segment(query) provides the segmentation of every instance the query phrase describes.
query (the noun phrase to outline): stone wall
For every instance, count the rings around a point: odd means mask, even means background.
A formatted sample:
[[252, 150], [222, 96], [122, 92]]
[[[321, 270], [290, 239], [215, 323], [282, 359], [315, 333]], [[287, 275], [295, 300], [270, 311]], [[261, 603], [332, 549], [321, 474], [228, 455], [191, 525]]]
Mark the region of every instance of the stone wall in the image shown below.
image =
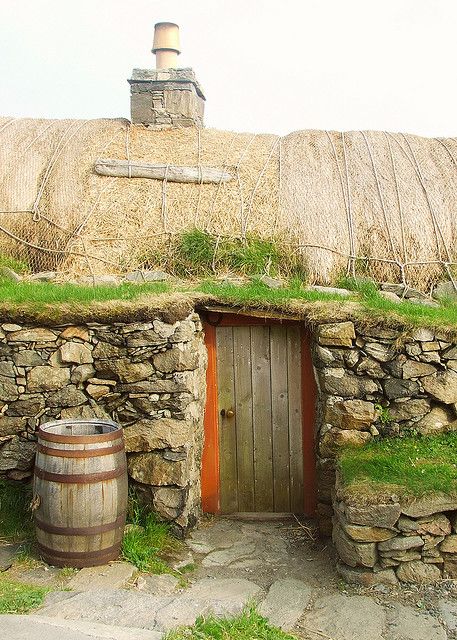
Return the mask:
[[441, 494], [412, 501], [401, 501], [395, 496], [380, 501], [361, 501], [357, 495], [346, 496], [342, 488], [337, 485], [334, 502], [335, 515], [334, 519], [333, 538], [340, 560], [338, 571], [347, 581], [368, 586], [382, 583], [395, 584], [399, 581], [416, 583], [433, 582], [446, 578], [457, 579], [457, 498]]
[[352, 321], [320, 325], [314, 333], [313, 355], [318, 389], [318, 416], [316, 428], [318, 489], [318, 515], [322, 532], [330, 536], [332, 529], [332, 491], [335, 485], [335, 458], [341, 447], [347, 444], [362, 445], [375, 436], [397, 435], [402, 432], [433, 434], [455, 427], [457, 400], [457, 346], [449, 342], [445, 335], [424, 329], [408, 332], [386, 328], [357, 328]]
[[203, 440], [206, 358], [201, 322], [197, 314], [192, 313], [186, 318], [170, 324], [157, 317], [147, 322], [104, 325], [93, 323], [77, 326], [38, 327], [3, 323], [0, 332], [0, 475], [13, 479], [24, 479], [32, 474], [37, 426], [54, 419], [77, 418], [110, 418], [124, 426], [129, 474], [159, 514], [184, 529], [195, 523], [200, 507], [200, 462]]

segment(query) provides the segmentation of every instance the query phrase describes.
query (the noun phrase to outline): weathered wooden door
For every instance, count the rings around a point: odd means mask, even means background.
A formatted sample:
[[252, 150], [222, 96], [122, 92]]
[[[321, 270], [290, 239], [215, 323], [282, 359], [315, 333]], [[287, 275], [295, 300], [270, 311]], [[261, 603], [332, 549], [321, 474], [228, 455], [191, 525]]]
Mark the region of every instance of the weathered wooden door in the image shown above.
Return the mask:
[[302, 513], [304, 509], [302, 404], [301, 373], [301, 346], [300, 327], [293, 325], [225, 326], [216, 328], [217, 376], [219, 428], [220, 488], [220, 508], [222, 513], [241, 512], [291, 512]]

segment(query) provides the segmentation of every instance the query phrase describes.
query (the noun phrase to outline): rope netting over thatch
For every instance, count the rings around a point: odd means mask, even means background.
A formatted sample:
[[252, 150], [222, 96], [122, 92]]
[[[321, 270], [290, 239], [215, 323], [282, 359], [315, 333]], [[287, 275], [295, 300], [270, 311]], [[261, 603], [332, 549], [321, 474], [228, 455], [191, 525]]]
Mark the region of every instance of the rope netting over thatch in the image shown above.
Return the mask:
[[[155, 131], [120, 120], [41, 120], [0, 118], [0, 252], [24, 259], [34, 271], [54, 268], [72, 275], [124, 271], [149, 265], [165, 266], [178, 235], [196, 227], [222, 238], [246, 238], [249, 234], [273, 240], [304, 260], [313, 282], [330, 283], [343, 274], [373, 276], [376, 280], [402, 282], [425, 290], [440, 279], [452, 279], [457, 261], [457, 143], [455, 139], [432, 139], [382, 132], [353, 132], [301, 131], [282, 137], [190, 128]], [[230, 172], [232, 179], [226, 182], [183, 184], [164, 179], [99, 176], [94, 170], [95, 161], [102, 158], [193, 167], [213, 167]]]

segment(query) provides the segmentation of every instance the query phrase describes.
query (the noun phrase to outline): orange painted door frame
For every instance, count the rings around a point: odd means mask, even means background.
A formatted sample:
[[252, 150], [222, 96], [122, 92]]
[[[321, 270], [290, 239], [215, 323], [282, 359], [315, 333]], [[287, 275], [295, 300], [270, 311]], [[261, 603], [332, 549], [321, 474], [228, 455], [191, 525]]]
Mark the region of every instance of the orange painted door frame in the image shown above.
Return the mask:
[[[276, 325], [275, 324], [287, 325], [298, 324], [293, 321], [243, 316], [236, 314], [209, 312], [203, 323], [208, 357], [207, 380], [207, 392], [204, 425], [204, 443], [201, 474], [202, 500], [202, 511], [209, 513], [220, 513], [220, 477], [219, 454], [219, 429], [217, 371], [216, 326]], [[303, 513], [309, 516], [315, 516], [317, 499], [316, 494], [316, 469], [314, 433], [316, 390], [311, 357], [309, 332], [302, 326], [301, 331], [301, 371], [304, 483], [304, 494]]]

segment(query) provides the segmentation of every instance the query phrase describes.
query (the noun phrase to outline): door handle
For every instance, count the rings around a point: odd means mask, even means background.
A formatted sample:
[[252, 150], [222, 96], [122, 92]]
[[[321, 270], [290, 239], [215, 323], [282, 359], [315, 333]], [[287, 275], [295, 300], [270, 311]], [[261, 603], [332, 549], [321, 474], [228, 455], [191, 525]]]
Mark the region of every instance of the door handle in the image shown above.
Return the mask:
[[220, 413], [222, 417], [225, 417], [229, 419], [233, 418], [235, 414], [233, 413], [235, 412], [231, 409], [227, 409], [229, 410], [222, 409]]

